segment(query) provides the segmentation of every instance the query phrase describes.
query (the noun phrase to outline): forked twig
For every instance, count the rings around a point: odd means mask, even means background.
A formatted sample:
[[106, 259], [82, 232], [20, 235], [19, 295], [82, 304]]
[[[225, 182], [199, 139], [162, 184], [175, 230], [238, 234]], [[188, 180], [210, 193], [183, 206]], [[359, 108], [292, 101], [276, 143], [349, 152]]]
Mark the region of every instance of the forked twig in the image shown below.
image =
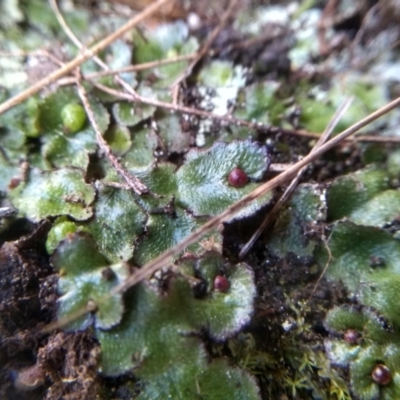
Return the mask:
[[[67, 36], [81, 51], [85, 52], [87, 49], [80, 41], [72, 31], [69, 27], [60, 11], [56, 0], [49, 0], [51, 6], [59, 23]], [[117, 75], [114, 77], [115, 81], [119, 84], [126, 90], [135, 98], [136, 97], [136, 93], [130, 85]], [[106, 71], [110, 71], [112, 69], [108, 65], [95, 55], [93, 55], [92, 60], [96, 63], [102, 68]]]
[[[148, 188], [136, 177], [127, 171], [112, 152], [110, 147], [105, 140], [98, 125], [92, 109], [88, 100], [87, 94], [85, 89], [81, 83], [81, 78], [79, 73], [77, 72], [75, 80], [78, 89], [78, 93], [84, 106], [86, 113], [93, 128], [96, 134], [96, 138], [99, 146], [116, 171], [127, 183], [127, 184], [136, 194], [141, 195], [149, 192]], [[73, 43], [82, 50], [86, 49], [71, 30], [65, 21], [58, 7], [56, 0], [49, 0], [54, 13], [55, 13], [57, 19], [64, 31]], [[97, 56], [93, 56], [94, 61], [104, 69], [109, 70], [109, 67], [99, 58]], [[122, 84], [128, 84], [121, 79]]]
[[0, 104], [0, 115], [6, 111], [19, 104], [33, 95], [37, 93], [46, 86], [56, 81], [60, 78], [69, 73], [86, 61], [105, 48], [117, 39], [148, 17], [153, 14], [164, 5], [168, 3], [171, 0], [157, 0], [146, 8], [140, 13], [131, 19], [121, 27], [90, 48], [85, 50], [75, 58], [47, 76], [20, 93]]
[[[244, 245], [239, 254], [239, 258], [243, 258], [262, 233], [265, 230], [273, 225], [276, 220], [275, 218], [281, 208], [289, 198], [297, 186], [300, 179], [306, 168], [304, 166], [296, 175], [272, 209], [267, 215], [265, 219], [246, 244]], [[349, 98], [340, 106], [332, 117], [320, 138], [311, 151], [311, 153], [313, 152], [325, 143], [339, 121], [350, 106], [353, 99]]]

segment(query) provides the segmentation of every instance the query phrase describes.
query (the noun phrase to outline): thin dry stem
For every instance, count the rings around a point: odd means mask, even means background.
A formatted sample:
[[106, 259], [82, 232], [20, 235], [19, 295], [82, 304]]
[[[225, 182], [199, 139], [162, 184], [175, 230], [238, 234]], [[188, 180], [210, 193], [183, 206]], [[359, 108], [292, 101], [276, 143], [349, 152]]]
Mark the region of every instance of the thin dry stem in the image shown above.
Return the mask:
[[150, 191], [147, 188], [138, 178], [131, 174], [125, 169], [112, 152], [109, 146], [103, 137], [100, 130], [93, 112], [87, 97], [87, 94], [84, 88], [77, 78], [78, 93], [84, 106], [86, 112], [88, 116], [90, 122], [96, 134], [96, 138], [99, 145], [101, 149], [116, 171], [126, 181], [129, 186], [136, 194], [141, 195]]
[[[56, 0], [49, 0], [52, 8], [54, 12], [59, 23], [66, 34], [75, 45], [82, 51], [87, 51], [86, 47], [82, 44], [69, 27], [59, 9]], [[136, 91], [134, 91], [132, 87], [120, 77], [117, 74], [114, 78], [116, 82], [122, 86], [126, 90], [135, 98], [137, 96]], [[105, 63], [101, 59], [95, 55], [91, 58], [102, 68], [107, 71], [110, 71], [110, 67]]]
[[[210, 112], [176, 104], [164, 102], [154, 99], [147, 98], [137, 94], [134, 96], [114, 89], [89, 79], [88, 79], [93, 86], [117, 98], [132, 102], [137, 102], [181, 113], [182, 114], [195, 115], [201, 117], [220, 121], [224, 123], [229, 124], [246, 127], [250, 129], [266, 131], [272, 133], [280, 133], [286, 135], [300, 136], [309, 139], [320, 139], [321, 134], [309, 132], [302, 130], [290, 130], [263, 124], [259, 122], [255, 122], [233, 117], [232, 115], [218, 115]], [[400, 137], [381, 137], [369, 135], [360, 135], [352, 138], [347, 138], [342, 141], [353, 143], [361, 141], [366, 142], [393, 143], [400, 143]]]
[[238, 1], [236, 0], [230, 0], [229, 4], [227, 9], [222, 16], [219, 23], [210, 35], [202, 47], [198, 52], [196, 56], [181, 75], [176, 79], [172, 85], [172, 87], [176, 87], [191, 74], [193, 69], [202, 58], [206, 55], [210, 48], [212, 44], [228, 21], [231, 14]]
[[136, 16], [131, 19], [120, 28], [103, 39], [98, 43], [89, 49], [85, 50], [74, 59], [55, 71], [20, 93], [0, 104], [0, 115], [8, 110], [24, 101], [41, 90], [46, 86], [56, 81], [72, 71], [83, 63], [108, 46], [114, 41], [136, 26], [145, 19], [152, 15], [171, 0], [157, 0]]
[[332, 254], [327, 242], [327, 241], [324, 235], [322, 239], [322, 240], [327, 251], [328, 255], [328, 259], [319, 277], [318, 278], [308, 299], [309, 302], [315, 293], [318, 287], [330, 264], [330, 262], [332, 259]]
[[193, 59], [195, 56], [195, 54], [190, 54], [186, 55], [182, 55], [169, 58], [138, 64], [132, 65], [118, 69], [113, 70], [113, 69], [108, 70], [100, 72], [86, 74], [82, 77], [90, 79], [106, 76], [129, 72], [136, 72], [156, 68], [162, 66], [171, 64], [183, 61], [187, 61]]
[[[267, 215], [265, 219], [246, 244], [244, 245], [239, 254], [239, 258], [243, 258], [247, 253], [265, 229], [272, 227], [276, 219], [275, 219], [282, 206], [286, 203], [297, 186], [303, 173], [307, 167], [303, 167], [296, 175], [272, 209]], [[340, 106], [332, 117], [320, 138], [311, 151], [311, 153], [324, 144], [333, 131], [337, 124], [349, 107], [353, 99], [348, 99]]]

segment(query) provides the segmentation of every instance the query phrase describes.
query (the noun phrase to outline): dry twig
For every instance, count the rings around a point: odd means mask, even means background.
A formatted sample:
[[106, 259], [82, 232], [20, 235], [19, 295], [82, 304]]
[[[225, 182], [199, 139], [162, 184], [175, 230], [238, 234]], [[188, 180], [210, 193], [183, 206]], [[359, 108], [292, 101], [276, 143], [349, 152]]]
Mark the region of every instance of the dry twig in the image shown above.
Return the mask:
[[111, 69], [100, 72], [90, 73], [82, 76], [84, 80], [86, 78], [91, 79], [96, 78], [104, 76], [114, 75], [129, 72], [136, 72], [150, 69], [183, 61], [192, 60], [195, 56], [195, 54], [189, 54], [187, 55], [182, 55], [169, 58], [138, 64], [132, 65], [115, 70]]
[[191, 74], [193, 69], [202, 58], [206, 55], [210, 48], [212, 44], [226, 24], [232, 12], [238, 1], [239, 0], [230, 0], [229, 6], [225, 12], [222, 16], [219, 23], [210, 35], [202, 47], [198, 52], [196, 56], [181, 75], [177, 78], [171, 86], [175, 87], [181, 83], [184, 80]]
[[149, 192], [146, 186], [136, 177], [131, 174], [125, 169], [112, 152], [110, 148], [105, 140], [102, 135], [93, 112], [89, 102], [87, 96], [86, 92], [83, 86], [77, 78], [78, 93], [84, 106], [86, 112], [90, 122], [96, 134], [96, 138], [99, 145], [101, 149], [104, 153], [107, 158], [111, 163], [115, 169], [118, 174], [123, 177], [129, 186], [136, 194], [140, 195]]
[[[87, 97], [86, 92], [80, 81], [80, 77], [77, 73], [76, 82], [78, 89], [78, 93], [81, 99], [91, 124], [96, 134], [97, 141], [101, 149], [116, 171], [127, 183], [130, 188], [137, 194], [140, 195], [149, 192], [146, 186], [136, 177], [127, 171], [112, 152], [109, 146], [103, 137], [101, 133]], [[49, 0], [58, 21], [67, 35], [76, 46], [82, 50], [86, 50], [82, 44], [77, 38], [66, 23], [61, 13], [55, 0]], [[96, 56], [93, 56], [94, 61], [104, 69], [108, 70], [111, 68]], [[129, 86], [127, 83], [117, 76], [116, 79], [123, 87]]]
[[[309, 132], [304, 130], [290, 130], [263, 124], [259, 122], [251, 121], [233, 117], [232, 115], [219, 115], [203, 110], [180, 105], [178, 104], [164, 102], [154, 99], [147, 98], [137, 94], [134, 96], [114, 89], [89, 79], [92, 85], [101, 90], [117, 98], [132, 102], [137, 102], [181, 113], [220, 121], [224, 123], [239, 126], [244, 126], [250, 129], [258, 130], [273, 133], [280, 133], [286, 135], [298, 136], [310, 139], [319, 139], [322, 134]], [[366, 142], [395, 143], [400, 143], [400, 137], [382, 137], [370, 135], [360, 135], [352, 138], [347, 138], [342, 141], [352, 143], [361, 141]]]
[[[303, 173], [307, 167], [303, 167], [296, 175], [272, 209], [267, 215], [265, 219], [246, 244], [244, 245], [239, 254], [239, 258], [243, 258], [265, 229], [272, 227], [275, 221], [275, 218], [281, 208], [287, 201], [297, 186]], [[347, 109], [350, 106], [352, 99], [349, 99], [340, 106], [331, 119], [328, 125], [318, 141], [310, 152], [315, 152], [318, 148], [324, 144]]]
[[22, 92], [0, 104], [0, 115], [6, 111], [19, 104], [38, 92], [48, 85], [69, 73], [109, 45], [114, 41], [136, 26], [145, 19], [160, 9], [163, 5], [167, 4], [170, 0], [158, 0], [131, 19], [124, 25], [120, 28], [106, 37], [98, 43], [90, 48], [85, 50], [74, 59], [63, 66], [46, 77], [42, 79]]

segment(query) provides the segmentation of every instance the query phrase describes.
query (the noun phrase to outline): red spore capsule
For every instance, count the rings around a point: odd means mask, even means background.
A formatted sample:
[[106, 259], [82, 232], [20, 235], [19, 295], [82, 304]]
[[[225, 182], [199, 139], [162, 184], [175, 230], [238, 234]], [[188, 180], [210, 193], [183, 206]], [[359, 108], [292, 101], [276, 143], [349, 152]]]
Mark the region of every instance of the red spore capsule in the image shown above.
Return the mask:
[[230, 286], [228, 279], [226, 277], [219, 275], [217, 275], [214, 280], [214, 290], [222, 292], [227, 292]]
[[358, 332], [353, 329], [349, 329], [344, 332], [343, 338], [348, 344], [353, 345], [357, 344], [360, 337], [360, 336], [359, 332]]
[[392, 379], [392, 376], [390, 371], [384, 364], [378, 363], [378, 365], [377, 363], [372, 371], [371, 376], [373, 381], [380, 385], [386, 385], [390, 383]]
[[21, 183], [21, 179], [16, 177], [15, 177], [11, 178], [11, 179], [8, 185], [8, 187], [9, 189], [13, 189], [17, 187]]
[[243, 187], [248, 181], [248, 177], [246, 173], [241, 169], [239, 168], [235, 168], [229, 173], [228, 177], [228, 181], [231, 186], [238, 188]]

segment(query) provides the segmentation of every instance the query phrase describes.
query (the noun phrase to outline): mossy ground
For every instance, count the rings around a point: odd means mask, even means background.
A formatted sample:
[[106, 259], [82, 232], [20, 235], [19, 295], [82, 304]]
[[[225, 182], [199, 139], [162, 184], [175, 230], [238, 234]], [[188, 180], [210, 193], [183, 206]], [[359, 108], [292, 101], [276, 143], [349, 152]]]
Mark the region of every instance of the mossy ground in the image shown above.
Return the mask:
[[[395, 399], [399, 391], [397, 289], [399, 153], [383, 137], [397, 135], [398, 111], [370, 127], [369, 133], [381, 138], [382, 145], [348, 141], [332, 150], [307, 169], [297, 190], [276, 218], [274, 227], [263, 234], [243, 260], [238, 259], [239, 252], [283, 189], [266, 197], [175, 259], [174, 269], [160, 271], [151, 281], [111, 298], [114, 312], [101, 307], [81, 320], [75, 319], [69, 332], [58, 329], [49, 333], [41, 329], [68, 311], [97, 299], [135, 269], [172, 246], [212, 216], [277, 173], [267, 169], [270, 163], [292, 163], [308, 153], [323, 129], [344, 97], [354, 95], [353, 104], [335, 130], [340, 131], [399, 94], [397, 67], [399, 31], [396, 18], [400, 13], [395, 2], [342, 1], [329, 13], [327, 2], [239, 2], [239, 8], [214, 42], [212, 55], [205, 57], [183, 85], [179, 96], [183, 105], [253, 122], [251, 129], [231, 122], [166, 111], [151, 105], [136, 105], [132, 114], [129, 104], [91, 87], [89, 98], [102, 134], [121, 161], [150, 188], [151, 194], [140, 197], [113, 185], [122, 181], [98, 146], [75, 89], [55, 87], [0, 117], [0, 185], [2, 189], [0, 223], [0, 399], [165, 399], [169, 392], [182, 399], [229, 399], [242, 392], [250, 399]], [[203, 44], [224, 10], [217, 8], [209, 14], [191, 5], [202, 18], [200, 28], [190, 31], [186, 22], [152, 21], [158, 27], [135, 32], [127, 39], [118, 41], [102, 56], [114, 68], [194, 52]], [[76, 52], [56, 23], [53, 12], [39, 1], [9, 1], [0, 17], [0, 42], [9, 52], [22, 48], [27, 52], [64, 43], [56, 57], [72, 58]], [[80, 3], [65, 11], [76, 33], [100, 38], [125, 19], [99, 1], [84, 9]], [[188, 65], [182, 62], [123, 77], [145, 98], [171, 101], [169, 87]], [[0, 100], [12, 95], [54, 67], [48, 60], [39, 68], [23, 59], [0, 58]], [[246, 169], [251, 183], [239, 191], [228, 185], [227, 173], [236, 166]], [[387, 362], [394, 379], [385, 387], [370, 379], [373, 365]], [[136, 338], [124, 360], [113, 360], [114, 346], [132, 335]], [[222, 274], [231, 279], [233, 295], [213, 291], [213, 278]], [[361, 339], [354, 348], [343, 343], [343, 331], [358, 328]], [[359, 314], [362, 323], [356, 326], [333, 317], [350, 309]], [[115, 13], [115, 18], [98, 18], [103, 9]], [[84, 73], [98, 71], [93, 63], [86, 63]], [[68, 114], [73, 109], [80, 108], [77, 118]], [[102, 82], [117, 87], [111, 78]], [[328, 263], [327, 276], [319, 277]], [[324, 32], [317, 21], [326, 21]], [[343, 347], [352, 355], [343, 358]], [[75, 250], [82, 238], [83, 250]], [[141, 304], [141, 310], [128, 304]], [[98, 285], [88, 288], [90, 280]]]

